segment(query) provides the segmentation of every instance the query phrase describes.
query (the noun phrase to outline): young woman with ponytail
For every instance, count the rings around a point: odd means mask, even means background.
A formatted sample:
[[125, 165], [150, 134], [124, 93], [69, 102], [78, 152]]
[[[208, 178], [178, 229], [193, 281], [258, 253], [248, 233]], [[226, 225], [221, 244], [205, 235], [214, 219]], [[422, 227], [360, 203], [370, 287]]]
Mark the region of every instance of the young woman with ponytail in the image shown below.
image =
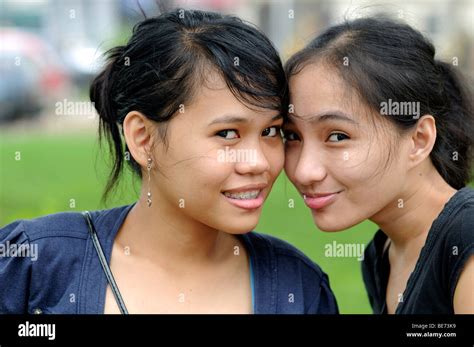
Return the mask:
[[286, 77], [278, 55], [272, 44], [259, 30], [235, 17], [200, 11], [175, 10], [143, 21], [136, 26], [128, 43], [109, 51], [106, 67], [92, 83], [90, 95], [100, 117], [100, 136], [109, 139], [114, 164], [110, 180], [105, 189], [105, 196], [113, 190], [126, 162], [142, 179], [141, 195], [135, 204], [86, 214], [61, 213], [26, 221], [16, 221], [0, 230], [0, 242], [38, 248], [37, 260], [14, 257], [0, 258], [0, 313], [326, 313], [337, 313], [337, 306], [326, 276], [316, 264], [290, 245], [273, 237], [250, 232], [257, 224], [265, 200], [284, 163], [284, 150], [280, 128], [286, 116], [288, 98]]
[[302, 195], [313, 216], [315, 224], [323, 231], [341, 231], [369, 219], [380, 227], [373, 239], [366, 247], [362, 270], [371, 305], [375, 313], [421, 314], [426, 313], [474, 313], [474, 190], [468, 186], [472, 167], [474, 128], [472, 94], [453, 65], [436, 60], [434, 46], [417, 31], [405, 24], [383, 17], [356, 19], [329, 28], [289, 60], [286, 67], [290, 88], [290, 120], [284, 127], [286, 142], [286, 173]]

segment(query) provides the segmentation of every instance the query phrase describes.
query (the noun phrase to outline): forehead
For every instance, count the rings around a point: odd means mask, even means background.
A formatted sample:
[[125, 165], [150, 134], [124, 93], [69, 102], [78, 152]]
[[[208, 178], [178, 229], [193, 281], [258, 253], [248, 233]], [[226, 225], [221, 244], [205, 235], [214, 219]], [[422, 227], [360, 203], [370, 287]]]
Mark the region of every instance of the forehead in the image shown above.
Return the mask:
[[241, 102], [231, 91], [222, 77], [216, 71], [209, 71], [202, 83], [197, 86], [191, 102], [185, 108], [184, 114], [188, 114], [193, 122], [198, 122], [203, 121], [208, 122], [213, 119], [221, 116], [225, 114], [229, 114], [247, 118], [251, 121], [261, 121], [266, 122], [279, 113], [277, 111], [253, 106], [250, 107]]
[[291, 103], [294, 107], [294, 111], [297, 115], [301, 116], [320, 113], [321, 111], [338, 109], [350, 113], [352, 101], [354, 101], [353, 95], [345, 82], [339, 76], [335, 71], [324, 64], [321, 63], [317, 64], [310, 64], [306, 66], [298, 73], [290, 78], [289, 82]]

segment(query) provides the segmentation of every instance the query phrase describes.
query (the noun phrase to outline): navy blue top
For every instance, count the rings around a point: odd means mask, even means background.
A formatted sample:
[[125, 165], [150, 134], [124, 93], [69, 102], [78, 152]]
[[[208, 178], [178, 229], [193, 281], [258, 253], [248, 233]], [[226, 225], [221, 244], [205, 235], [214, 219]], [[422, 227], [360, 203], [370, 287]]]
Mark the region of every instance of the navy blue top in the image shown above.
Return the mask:
[[[0, 229], [0, 313], [95, 314], [103, 313], [107, 285], [107, 281], [91, 239], [85, 220], [80, 213], [62, 212], [30, 220], [18, 220]], [[336, 301], [329, 285], [327, 275], [313, 262], [297, 249], [282, 240], [266, 235], [251, 232], [240, 236], [248, 252], [251, 265], [254, 314], [331, 314], [338, 313]], [[119, 229], [134, 204], [106, 210], [96, 211], [91, 213], [98, 236], [108, 262], [110, 261], [114, 239]]]

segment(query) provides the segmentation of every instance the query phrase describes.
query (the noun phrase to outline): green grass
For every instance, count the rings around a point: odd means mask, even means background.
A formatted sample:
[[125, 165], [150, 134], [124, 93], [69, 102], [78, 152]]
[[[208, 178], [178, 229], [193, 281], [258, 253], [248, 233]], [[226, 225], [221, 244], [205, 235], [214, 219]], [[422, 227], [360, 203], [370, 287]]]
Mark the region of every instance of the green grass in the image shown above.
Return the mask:
[[[41, 215], [63, 211], [78, 211], [112, 207], [132, 203], [138, 197], [139, 184], [127, 174], [118, 191], [107, 206], [100, 205], [100, 197], [107, 178], [107, 167], [99, 153], [96, 135], [92, 133], [56, 136], [46, 135], [16, 135], [3, 132], [0, 136], [0, 227], [17, 219], [35, 218]], [[325, 244], [335, 241], [339, 243], [368, 243], [377, 227], [369, 222], [365, 222], [344, 232], [334, 233], [325, 233], [318, 230], [314, 225], [310, 212], [284, 174], [278, 178], [264, 208], [261, 220], [256, 230], [279, 237], [293, 244], [320, 265], [329, 276], [331, 285], [342, 313], [367, 313], [371, 312], [362, 280], [359, 261], [355, 258], [330, 258], [325, 256]], [[289, 208], [288, 199], [294, 199], [294, 208]], [[15, 160], [19, 152], [21, 159]]]

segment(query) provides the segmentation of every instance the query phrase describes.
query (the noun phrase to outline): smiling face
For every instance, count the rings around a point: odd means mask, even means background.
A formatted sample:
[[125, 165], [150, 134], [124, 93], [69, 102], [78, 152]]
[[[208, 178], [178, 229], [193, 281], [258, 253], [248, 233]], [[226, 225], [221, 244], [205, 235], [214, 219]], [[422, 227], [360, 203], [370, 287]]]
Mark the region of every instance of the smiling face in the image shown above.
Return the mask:
[[[202, 86], [189, 106], [185, 106], [182, 113], [176, 115], [167, 125], [167, 146], [160, 142], [155, 146], [153, 154], [156, 164], [153, 169], [152, 188], [153, 196], [172, 207], [180, 218], [189, 218], [212, 228], [230, 233], [244, 233], [253, 229], [258, 222], [263, 203], [270, 191], [272, 185], [284, 166], [284, 149], [280, 131], [283, 120], [277, 111], [262, 109], [257, 111], [249, 109], [238, 100], [219, 77], [215, 76], [207, 84], [213, 88]], [[145, 185], [147, 174], [145, 170], [143, 174]]]
[[286, 147], [285, 170], [289, 178], [303, 196], [306, 203], [311, 209], [315, 224], [323, 231], [337, 231], [346, 229], [367, 219], [371, 219], [386, 208], [396, 207], [403, 190], [408, 168], [407, 158], [410, 148], [408, 139], [396, 137], [393, 125], [364, 106], [356, 95], [349, 92], [347, 86], [338, 75], [322, 63], [308, 65], [290, 79], [291, 104], [294, 105], [294, 113], [290, 115], [290, 123], [285, 127]]

